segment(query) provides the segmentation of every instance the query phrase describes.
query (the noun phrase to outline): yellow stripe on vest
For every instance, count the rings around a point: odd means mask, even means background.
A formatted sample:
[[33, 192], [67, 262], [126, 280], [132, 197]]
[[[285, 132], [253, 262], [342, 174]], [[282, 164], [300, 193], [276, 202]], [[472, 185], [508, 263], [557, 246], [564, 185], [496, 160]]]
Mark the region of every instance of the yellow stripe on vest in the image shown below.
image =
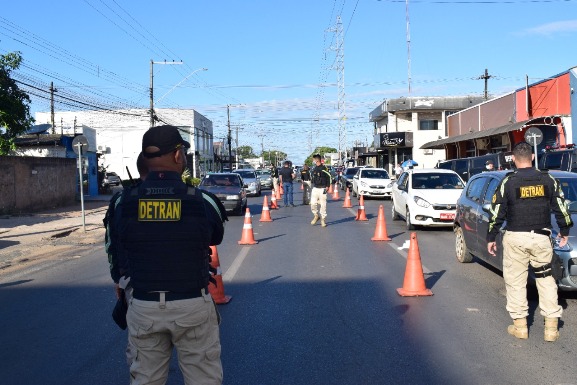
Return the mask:
[[139, 199], [138, 221], [151, 221], [155, 222], [170, 221], [179, 221], [181, 218], [181, 200], [177, 199]]

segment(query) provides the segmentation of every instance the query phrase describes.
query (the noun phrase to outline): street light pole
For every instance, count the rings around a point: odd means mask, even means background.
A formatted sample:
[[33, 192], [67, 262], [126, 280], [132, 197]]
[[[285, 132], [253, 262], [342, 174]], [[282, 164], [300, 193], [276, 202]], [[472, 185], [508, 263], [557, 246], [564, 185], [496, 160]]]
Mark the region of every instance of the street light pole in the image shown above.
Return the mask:
[[154, 110], [153, 87], [153, 79], [154, 77], [153, 72], [153, 68], [154, 64], [183, 64], [183, 62], [182, 61], [178, 62], [169, 62], [165, 61], [161, 62], [156, 62], [151, 59], [150, 62], [150, 88], [149, 92], [150, 102], [150, 125], [152, 128], [155, 124]]

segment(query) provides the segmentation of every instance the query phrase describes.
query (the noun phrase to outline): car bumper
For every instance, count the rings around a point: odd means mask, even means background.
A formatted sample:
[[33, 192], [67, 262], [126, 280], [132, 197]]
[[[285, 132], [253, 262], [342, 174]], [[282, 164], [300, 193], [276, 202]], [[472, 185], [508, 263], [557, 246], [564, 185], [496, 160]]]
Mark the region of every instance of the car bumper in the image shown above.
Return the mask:
[[577, 291], [577, 253], [575, 250], [572, 258], [572, 252], [570, 252], [555, 250], [556, 254], [562, 259], [564, 268], [564, 275], [562, 279], [557, 282], [560, 290], [565, 291]]
[[242, 200], [225, 200], [221, 199], [221, 201], [226, 210], [227, 211], [231, 211], [240, 210], [242, 206]]
[[421, 208], [422, 209], [413, 208], [410, 212], [411, 219], [411, 223], [415, 225], [421, 226], [438, 227], [452, 227], [454, 224], [456, 210], [447, 210], [443, 211], [439, 210], [429, 210]]
[[247, 196], [248, 195], [257, 195], [259, 191], [256, 187], [250, 187], [246, 189]]
[[392, 191], [391, 189], [379, 189], [363, 188], [359, 188], [359, 194], [361, 195], [375, 197], [391, 197]]
[[272, 188], [273, 184], [272, 181], [264, 181], [266, 182], [261, 182], [261, 188], [270, 188], [268, 189]]

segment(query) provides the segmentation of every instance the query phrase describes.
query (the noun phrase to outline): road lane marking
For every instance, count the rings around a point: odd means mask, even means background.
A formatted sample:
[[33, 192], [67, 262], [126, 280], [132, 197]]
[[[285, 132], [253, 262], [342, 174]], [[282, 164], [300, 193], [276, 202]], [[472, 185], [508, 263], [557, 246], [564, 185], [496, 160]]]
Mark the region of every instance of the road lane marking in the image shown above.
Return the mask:
[[[387, 243], [391, 248], [393, 250], [403, 257], [405, 259], [409, 258], [408, 257], [408, 251], [410, 243], [410, 240], [405, 240], [405, 242], [400, 247], [392, 242]], [[421, 260], [421, 265], [424, 273], [428, 274], [432, 272], [426, 267], [426, 266], [422, 264], [422, 257]]]
[[235, 258], [233, 262], [229, 268], [222, 277], [224, 282], [231, 282], [238, 271], [249, 251], [250, 247], [243, 247], [239, 253]]

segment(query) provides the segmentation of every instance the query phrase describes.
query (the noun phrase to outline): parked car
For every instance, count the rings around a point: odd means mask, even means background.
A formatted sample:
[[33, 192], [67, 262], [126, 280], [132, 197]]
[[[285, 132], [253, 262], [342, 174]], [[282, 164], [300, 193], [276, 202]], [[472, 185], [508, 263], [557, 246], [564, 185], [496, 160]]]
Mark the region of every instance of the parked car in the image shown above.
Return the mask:
[[261, 196], [261, 186], [260, 179], [256, 173], [255, 169], [240, 169], [238, 170], [233, 170], [233, 173], [236, 173], [240, 175], [246, 186], [247, 192], [248, 195]]
[[566, 145], [565, 147], [559, 148], [546, 148], [544, 152], [540, 154], [539, 161], [539, 169], [570, 171], [573, 172], [577, 172], [577, 149], [572, 145]]
[[440, 169], [414, 169], [403, 172], [397, 181], [393, 183], [392, 192], [392, 219], [396, 220], [401, 217], [405, 218], [407, 230], [413, 230], [416, 226], [447, 227], [452, 227], [455, 216], [457, 201], [464, 187], [465, 183], [455, 171]]
[[357, 167], [349, 167], [344, 171], [339, 179], [339, 183], [341, 190], [345, 190], [345, 188], [350, 189], [352, 189], [352, 181], [354, 176], [357, 172], [359, 168]]
[[266, 169], [258, 169], [260, 170], [256, 170], [256, 172], [260, 179], [261, 189], [267, 188], [268, 189], [272, 189], [273, 185], [273, 183], [270, 171]]
[[232, 211], [233, 214], [241, 215], [246, 211], [247, 205], [247, 194], [241, 176], [235, 173], [212, 173], [207, 175], [200, 181], [199, 188], [200, 188], [216, 195], [223, 204], [227, 211]]
[[451, 170], [457, 172], [466, 183], [472, 176], [480, 173], [486, 171], [486, 163], [489, 159], [493, 162], [495, 170], [515, 169], [515, 167], [512, 161], [512, 152], [501, 152], [497, 153], [493, 153], [480, 156], [465, 158], [453, 159], [439, 162], [435, 168]]
[[118, 186], [121, 184], [121, 180], [119, 176], [114, 172], [106, 172], [102, 181], [102, 186], [105, 187], [114, 186]]
[[352, 182], [352, 196], [377, 197], [390, 197], [392, 190], [392, 181], [387, 171], [381, 168], [359, 168], [353, 177]]
[[[501, 271], [503, 267], [502, 242], [503, 229], [497, 237], [497, 255], [493, 256], [488, 253], [486, 237], [489, 223], [491, 199], [496, 189], [507, 173], [506, 171], [496, 171], [479, 174], [471, 178], [458, 200], [455, 219], [453, 229], [456, 236], [455, 243], [456, 259], [462, 263], [468, 263], [473, 261], [473, 257], [477, 257]], [[554, 246], [555, 253], [562, 261], [564, 268], [564, 277], [557, 282], [560, 290], [571, 291], [577, 291], [577, 258], [572, 257], [573, 247], [572, 243], [577, 237], [577, 229], [573, 226], [570, 231], [568, 244], [562, 248]], [[573, 221], [577, 222], [577, 174], [563, 171], [550, 171], [551, 175], [559, 181], [569, 208]], [[557, 233], [554, 229], [552, 238], [556, 237]], [[556, 224], [553, 214], [551, 223]]]

